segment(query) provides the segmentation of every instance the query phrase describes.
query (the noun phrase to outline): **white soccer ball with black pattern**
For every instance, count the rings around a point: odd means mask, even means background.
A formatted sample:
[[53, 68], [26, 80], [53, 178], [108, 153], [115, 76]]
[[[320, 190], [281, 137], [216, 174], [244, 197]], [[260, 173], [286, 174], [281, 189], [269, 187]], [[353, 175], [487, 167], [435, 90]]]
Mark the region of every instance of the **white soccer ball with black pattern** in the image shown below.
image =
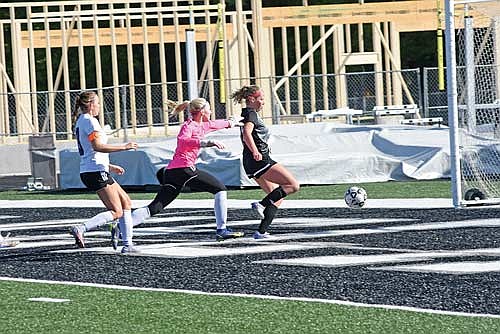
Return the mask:
[[367, 199], [367, 195], [366, 190], [360, 187], [352, 186], [353, 187], [348, 188], [345, 193], [344, 195], [344, 199], [348, 207], [358, 209], [363, 207], [364, 206]]

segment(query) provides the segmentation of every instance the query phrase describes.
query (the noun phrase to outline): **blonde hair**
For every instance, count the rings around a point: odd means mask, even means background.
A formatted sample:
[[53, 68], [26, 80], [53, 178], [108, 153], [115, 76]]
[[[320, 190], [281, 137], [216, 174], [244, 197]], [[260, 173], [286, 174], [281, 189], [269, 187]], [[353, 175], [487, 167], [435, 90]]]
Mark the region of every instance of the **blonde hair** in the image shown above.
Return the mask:
[[85, 113], [89, 112], [91, 104], [92, 104], [95, 99], [97, 95], [96, 92], [92, 91], [83, 91], [77, 96], [72, 114], [72, 126], [73, 128], [79, 115], [79, 110], [83, 113]]
[[167, 100], [167, 107], [172, 109], [173, 110], [169, 113], [171, 117], [175, 116], [187, 109], [191, 112], [189, 113], [194, 113], [199, 112], [208, 105], [208, 101], [206, 99], [202, 98], [196, 98], [191, 101], [184, 101], [180, 103], [176, 103], [170, 100]]
[[246, 85], [248, 86], [244, 86], [238, 90], [235, 91], [231, 94], [231, 98], [235, 104], [240, 103], [244, 100], [246, 100], [249, 96], [253, 96], [254, 95], [258, 92], [260, 91], [260, 87], [256, 85]]

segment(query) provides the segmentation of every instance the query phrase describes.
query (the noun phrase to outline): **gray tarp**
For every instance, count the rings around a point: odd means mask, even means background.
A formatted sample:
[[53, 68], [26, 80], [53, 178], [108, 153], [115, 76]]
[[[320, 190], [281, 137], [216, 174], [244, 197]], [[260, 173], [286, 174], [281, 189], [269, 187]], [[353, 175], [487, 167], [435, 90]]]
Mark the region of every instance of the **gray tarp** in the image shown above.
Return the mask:
[[[399, 126], [361, 126], [332, 123], [309, 123], [271, 126], [271, 136], [269, 141], [272, 158], [284, 165], [293, 173], [301, 184], [329, 184], [371, 182], [394, 180], [417, 180], [450, 177], [448, 127]], [[172, 137], [160, 142], [142, 143], [137, 151], [111, 153], [111, 162], [125, 167], [126, 175], [113, 177], [122, 185], [145, 185], [158, 184], [154, 173], [170, 161], [176, 146], [176, 138]], [[222, 141], [226, 146], [225, 150], [210, 148], [202, 149], [197, 162], [197, 167], [213, 174], [228, 186], [247, 186], [256, 184], [246, 177], [241, 162], [241, 153], [242, 149], [238, 128], [221, 130], [210, 134], [209, 138]], [[63, 189], [84, 187], [79, 178], [79, 157], [76, 148], [60, 150], [60, 185]]]

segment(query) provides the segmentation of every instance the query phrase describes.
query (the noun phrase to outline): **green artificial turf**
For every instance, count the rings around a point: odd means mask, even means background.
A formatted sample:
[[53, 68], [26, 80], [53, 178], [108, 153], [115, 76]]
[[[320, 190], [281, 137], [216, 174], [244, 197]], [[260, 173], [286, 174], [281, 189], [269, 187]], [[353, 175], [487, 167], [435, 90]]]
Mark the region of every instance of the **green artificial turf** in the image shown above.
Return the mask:
[[[451, 198], [450, 180], [431, 180], [429, 181], [386, 182], [351, 184], [329, 185], [310, 185], [302, 186], [299, 192], [288, 197], [288, 199], [342, 199], [345, 191], [350, 185], [354, 185], [364, 187], [368, 194], [368, 198]], [[0, 200], [22, 200], [81, 199], [99, 199], [95, 193], [88, 191], [16, 191], [10, 190], [8, 191], [0, 191]], [[240, 190], [228, 190], [228, 199], [250, 199], [261, 198], [263, 194], [262, 190], [255, 188]], [[146, 200], [154, 198], [156, 192], [140, 192], [136, 190], [128, 192], [132, 200]], [[210, 199], [214, 196], [209, 193], [182, 193], [178, 199]]]
[[[274, 333], [299, 334], [312, 333], [352, 333], [395, 334], [399, 333], [424, 334], [437, 333], [441, 334], [500, 333], [500, 319], [431, 314], [408, 311], [360, 307], [313, 302], [285, 300], [273, 300], [248, 297], [201, 295], [152, 291], [135, 291], [104, 288], [1, 281], [0, 286], [0, 305], [1, 333], [184, 333], [188, 334], [205, 333], [244, 333], [251, 334]], [[40, 297], [67, 299], [70, 301], [61, 303], [28, 301], [28, 299]]]

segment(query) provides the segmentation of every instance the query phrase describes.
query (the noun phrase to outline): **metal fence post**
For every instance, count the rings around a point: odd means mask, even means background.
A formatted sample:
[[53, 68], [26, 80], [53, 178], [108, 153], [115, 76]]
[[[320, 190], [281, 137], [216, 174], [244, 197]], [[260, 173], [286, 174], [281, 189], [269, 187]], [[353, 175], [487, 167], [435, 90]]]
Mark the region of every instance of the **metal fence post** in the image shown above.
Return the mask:
[[126, 108], [126, 88], [123, 84], [120, 88], [121, 94], [122, 114], [122, 126], [124, 134], [124, 142], [128, 142], [128, 135], [127, 130], [128, 124], [128, 120]]
[[417, 89], [418, 97], [418, 103], [421, 109], [423, 109], [424, 118], [425, 117], [427, 117], [427, 110], [424, 106], [423, 101], [422, 91], [423, 93], [422, 86], [422, 80], [420, 68], [417, 68], [416, 71], [418, 85]]
[[424, 113], [425, 117], [429, 117], [429, 112], [428, 108], [429, 106], [428, 87], [428, 68], [423, 68], [422, 90], [423, 100], [423, 105]]

